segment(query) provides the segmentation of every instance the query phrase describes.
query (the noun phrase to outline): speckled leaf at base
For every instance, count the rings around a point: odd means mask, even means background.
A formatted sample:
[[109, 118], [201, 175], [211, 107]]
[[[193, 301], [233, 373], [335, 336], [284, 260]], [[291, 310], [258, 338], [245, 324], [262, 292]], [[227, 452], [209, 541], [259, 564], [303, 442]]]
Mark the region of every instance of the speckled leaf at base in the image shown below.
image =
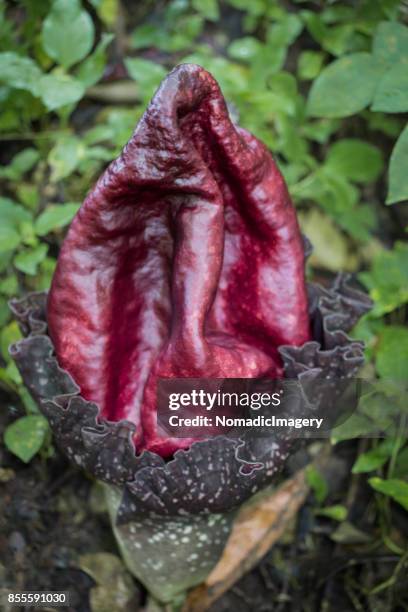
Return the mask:
[[189, 588], [203, 581], [218, 561], [229, 536], [235, 512], [206, 515], [200, 514], [185, 516], [168, 517], [147, 515], [122, 525], [115, 525], [115, 520], [120, 502], [121, 492], [117, 487], [106, 485], [105, 489], [107, 502], [115, 534], [125, 563], [132, 573], [148, 588], [149, 592], [161, 602], [170, 602]]

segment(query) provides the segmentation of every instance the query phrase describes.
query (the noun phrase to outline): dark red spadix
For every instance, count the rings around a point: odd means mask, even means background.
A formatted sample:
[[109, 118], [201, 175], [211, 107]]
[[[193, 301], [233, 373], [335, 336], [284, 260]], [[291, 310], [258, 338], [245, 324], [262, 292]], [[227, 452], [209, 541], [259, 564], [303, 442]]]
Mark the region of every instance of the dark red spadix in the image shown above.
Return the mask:
[[300, 345], [310, 339], [302, 239], [293, 207], [282, 177], [267, 148], [252, 135], [232, 123], [218, 85], [209, 73], [197, 65], [180, 65], [164, 80], [120, 157], [109, 166], [85, 200], [72, 223], [62, 247], [48, 300], [48, 323], [59, 364], [71, 374], [85, 398], [98, 403], [103, 417], [115, 421], [126, 419], [137, 424], [136, 450], [147, 448], [166, 457], [192, 440], [168, 438], [158, 429], [156, 415], [156, 382], [158, 377], [227, 378], [278, 377], [284, 374], [277, 349], [282, 345]]

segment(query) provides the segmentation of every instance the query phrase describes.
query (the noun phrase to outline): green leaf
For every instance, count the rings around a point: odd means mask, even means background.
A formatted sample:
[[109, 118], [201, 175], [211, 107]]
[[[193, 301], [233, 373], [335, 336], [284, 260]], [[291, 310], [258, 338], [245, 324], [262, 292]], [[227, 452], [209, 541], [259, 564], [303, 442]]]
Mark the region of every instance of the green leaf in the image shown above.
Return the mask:
[[51, 181], [56, 182], [72, 174], [76, 169], [81, 161], [85, 158], [86, 152], [86, 148], [82, 142], [75, 135], [68, 135], [59, 139], [56, 144], [51, 150], [48, 157], [48, 162], [51, 167]]
[[381, 151], [376, 147], [362, 140], [356, 139], [345, 139], [336, 141], [330, 148], [325, 162], [340, 174], [351, 180], [366, 183], [374, 181], [379, 177], [383, 167], [383, 161]]
[[408, 166], [408, 123], [397, 141], [391, 155], [389, 169], [389, 185], [386, 203], [391, 204], [405, 200], [408, 200], [408, 174], [407, 170]]
[[0, 253], [1, 253], [15, 249], [21, 242], [21, 236], [13, 228], [7, 227], [0, 227]]
[[39, 152], [35, 149], [28, 147], [27, 148], [15, 155], [7, 167], [0, 167], [0, 176], [12, 180], [18, 180], [27, 172], [32, 168], [39, 158]]
[[19, 252], [16, 256], [13, 261], [15, 267], [22, 272], [29, 275], [36, 275], [38, 266], [44, 259], [48, 251], [48, 245], [42, 244], [37, 247]]
[[361, 454], [357, 459], [353, 466], [352, 471], [354, 473], [366, 473], [378, 469], [384, 465], [392, 454], [395, 443], [393, 439], [388, 439], [371, 450]]
[[408, 244], [401, 242], [397, 242], [394, 246], [393, 250], [382, 250], [374, 257], [370, 271], [362, 273], [360, 273], [359, 277], [370, 292], [370, 296], [374, 301], [374, 307], [370, 315], [378, 317], [390, 312], [408, 302]]
[[364, 415], [357, 413], [355, 413], [338, 426], [333, 429], [331, 436], [332, 445], [345, 440], [355, 439], [354, 438], [367, 436], [374, 432], [378, 433], [379, 427]]
[[77, 0], [54, 0], [50, 13], [44, 21], [42, 31], [42, 38], [44, 50], [53, 59], [66, 68], [68, 68], [82, 59], [88, 54], [92, 47], [94, 39], [94, 26], [91, 18], [87, 12], [81, 9], [81, 3]]
[[66, 74], [58, 73], [53, 73], [42, 76], [38, 84], [38, 92], [49, 111], [68, 105], [77, 103], [83, 97], [85, 90], [83, 83]]
[[44, 442], [48, 429], [48, 424], [46, 419], [41, 415], [28, 415], [17, 420], [7, 427], [4, 434], [4, 441], [7, 448], [15, 455], [24, 462], [28, 463], [41, 448]]
[[219, 18], [219, 13], [218, 0], [192, 0], [192, 5], [194, 9], [198, 12], [206, 19], [212, 21], [217, 21]]
[[324, 54], [320, 52], [312, 51], [304, 51], [299, 55], [298, 66], [298, 74], [300, 79], [306, 80], [310, 80], [315, 79], [320, 72], [323, 64], [324, 58]]
[[43, 236], [49, 233], [50, 231], [61, 228], [70, 223], [72, 219], [80, 207], [80, 203], [64, 203], [66, 204], [52, 205], [48, 206], [38, 217], [35, 222], [35, 230], [38, 236]]
[[383, 330], [379, 338], [376, 363], [376, 368], [381, 377], [403, 382], [408, 380], [408, 328], [400, 326], [386, 326]]
[[144, 100], [151, 98], [155, 90], [166, 75], [166, 70], [161, 65], [148, 60], [137, 58], [125, 58], [125, 65], [132, 79], [136, 81], [140, 87], [141, 94]]
[[388, 21], [380, 23], [376, 31], [373, 42], [373, 54], [376, 61], [387, 67], [392, 66], [398, 63], [404, 63], [408, 70], [408, 28], [397, 22]]
[[381, 79], [375, 93], [371, 110], [376, 111], [380, 111], [390, 113], [399, 113], [408, 111], [408, 63], [399, 63], [389, 69]]
[[393, 499], [398, 503], [405, 509], [408, 510], [408, 483], [402, 480], [398, 479], [392, 479], [384, 480], [377, 477], [373, 477], [368, 481], [372, 488], [381, 493]]
[[332, 63], [322, 71], [312, 86], [307, 105], [307, 111], [310, 116], [327, 117], [347, 117], [364, 109], [372, 100], [380, 73], [378, 67], [370, 54], [361, 52], [348, 55]]
[[5, 361], [10, 362], [11, 358], [9, 354], [9, 346], [20, 340], [22, 336], [18, 325], [16, 321], [12, 321], [12, 322], [2, 329], [0, 335], [0, 347], [2, 356]]
[[340, 522], [345, 520], [347, 517], [348, 511], [346, 507], [341, 505], [335, 505], [327, 507], [314, 510], [316, 515], [324, 516]]
[[4, 83], [9, 86], [18, 89], [22, 89], [30, 92], [34, 95], [37, 95], [37, 85], [42, 73], [34, 61], [27, 57], [23, 57], [11, 52], [0, 53], [0, 82]]
[[307, 482], [312, 489], [318, 502], [318, 503], [322, 503], [328, 494], [329, 490], [327, 483], [325, 479], [319, 471], [313, 465], [309, 465], [306, 469], [306, 478]]
[[93, 53], [80, 65], [76, 74], [76, 78], [83, 83], [86, 88], [90, 87], [99, 81], [103, 74], [106, 63], [106, 47], [110, 44], [114, 37], [113, 34], [105, 33], [102, 36], [101, 40]]
[[257, 39], [253, 37], [248, 36], [238, 39], [234, 40], [228, 47], [228, 55], [232, 58], [237, 60], [246, 61], [250, 62], [260, 51], [262, 49], [262, 45]]
[[8, 198], [0, 197], [0, 228], [6, 226], [17, 230], [22, 223], [26, 222], [30, 222], [32, 218], [31, 214], [25, 209], [21, 206], [12, 200]]

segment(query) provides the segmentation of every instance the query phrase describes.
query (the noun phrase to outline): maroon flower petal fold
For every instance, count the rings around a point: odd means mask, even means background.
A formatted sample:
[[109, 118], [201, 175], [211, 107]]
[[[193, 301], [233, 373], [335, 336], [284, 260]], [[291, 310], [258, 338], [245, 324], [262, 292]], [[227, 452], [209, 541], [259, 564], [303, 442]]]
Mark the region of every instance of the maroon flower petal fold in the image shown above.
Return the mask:
[[[37, 293], [11, 302], [11, 307], [25, 337], [9, 349], [26, 385], [49, 421], [57, 443], [73, 462], [103, 481], [121, 487], [122, 498], [117, 517], [119, 523], [127, 523], [147, 514], [165, 516], [225, 512], [235, 508], [270, 483], [283, 466], [293, 446], [293, 439], [273, 433], [262, 438], [221, 436], [194, 443], [186, 450], [178, 450], [170, 461], [166, 462], [158, 454], [146, 451], [137, 456], [133, 441], [135, 425], [128, 421], [110, 422], [103, 417], [98, 407], [81, 396], [79, 389], [68, 373], [61, 368], [54, 354], [52, 341], [47, 334], [46, 315], [46, 294]], [[363, 343], [349, 338], [347, 334], [358, 319], [371, 308], [371, 302], [366, 295], [350, 287], [346, 277], [339, 276], [330, 290], [315, 284], [308, 285], [310, 303], [309, 317], [314, 334], [313, 339], [300, 347], [281, 347], [286, 377], [294, 378], [329, 378], [337, 381], [355, 376], [363, 363]], [[323, 408], [330, 413], [332, 406], [332, 396], [321, 399]], [[340, 338], [340, 345], [332, 344]]]
[[164, 80], [120, 157], [111, 164], [86, 199], [73, 222], [64, 241], [48, 299], [47, 314], [49, 331], [60, 366], [69, 372], [86, 400], [97, 403], [102, 417], [115, 422], [125, 419], [135, 425], [134, 439], [139, 450], [148, 449], [167, 457], [193, 440], [171, 439], [158, 429], [156, 415], [156, 382], [158, 377], [246, 378], [263, 376], [278, 377], [284, 372], [278, 349], [281, 345], [299, 346], [310, 339], [303, 247], [295, 213], [283, 179], [266, 147], [246, 131], [233, 125], [217, 83], [203, 68], [193, 65], [180, 65]]

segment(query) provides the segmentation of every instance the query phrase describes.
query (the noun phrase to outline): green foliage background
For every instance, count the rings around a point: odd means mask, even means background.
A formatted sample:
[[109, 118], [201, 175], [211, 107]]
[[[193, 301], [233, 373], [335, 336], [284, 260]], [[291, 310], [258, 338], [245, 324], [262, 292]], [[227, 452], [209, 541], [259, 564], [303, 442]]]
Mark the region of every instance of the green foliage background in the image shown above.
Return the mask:
[[[373, 439], [357, 459], [352, 471], [366, 474], [372, 488], [379, 493], [378, 514], [386, 517], [389, 498], [408, 510], [408, 450], [405, 425], [407, 412], [405, 395], [408, 367], [407, 303], [408, 299], [408, 245], [406, 241], [408, 186], [408, 3], [395, 0], [361, 0], [353, 2], [291, 0], [179, 0], [120, 4], [118, 0], [19, 0], [0, 3], [0, 138], [3, 143], [0, 172], [0, 309], [1, 385], [24, 404], [28, 415], [15, 421], [5, 432], [5, 444], [26, 463], [37, 453], [52, 453], [47, 425], [24, 387], [8, 352], [8, 345], [19, 337], [18, 325], [11, 321], [7, 303], [11, 296], [48, 288], [64, 232], [91, 185], [122, 148], [162, 77], [180, 61], [201, 64], [216, 76], [230, 106], [231, 115], [266, 143], [279, 163], [297, 207], [301, 224], [314, 246], [308, 274], [323, 281], [339, 270], [354, 271], [375, 302], [374, 310], [358, 325], [355, 335], [366, 341], [369, 360], [364, 373], [375, 384], [373, 393], [349, 426], [336, 430], [333, 444], [376, 428], [388, 432], [384, 440]], [[309, 474], [322, 515], [344, 522], [346, 509], [341, 505], [324, 508], [324, 485], [316, 474]], [[390, 549], [402, 554], [398, 545], [389, 538], [390, 522], [381, 520], [381, 534]]]

